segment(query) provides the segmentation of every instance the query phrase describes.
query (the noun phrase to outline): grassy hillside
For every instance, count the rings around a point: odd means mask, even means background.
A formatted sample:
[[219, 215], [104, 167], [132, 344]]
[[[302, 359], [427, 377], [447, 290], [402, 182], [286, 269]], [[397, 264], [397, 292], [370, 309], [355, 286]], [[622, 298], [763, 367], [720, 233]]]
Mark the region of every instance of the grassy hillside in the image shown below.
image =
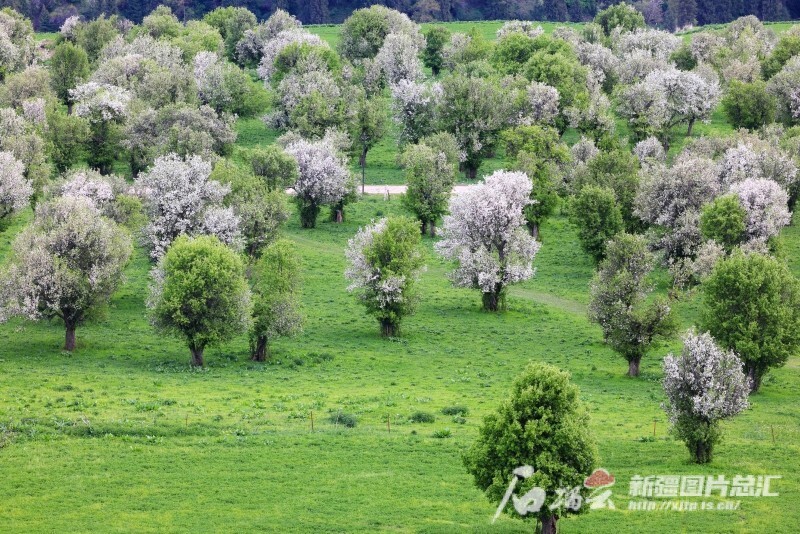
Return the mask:
[[[188, 350], [177, 341], [156, 335], [148, 323], [144, 303], [151, 265], [144, 250], [138, 249], [126, 273], [126, 281], [103, 314], [78, 329], [78, 350], [64, 353], [62, 325], [15, 320], [0, 326], [0, 532], [165, 531], [374, 532], [531, 532], [533, 525], [505, 516], [490, 526], [497, 503], [487, 501], [464, 470], [460, 455], [475, 439], [481, 420], [507, 396], [512, 380], [530, 360], [547, 362], [569, 370], [591, 412], [591, 428], [599, 443], [600, 464], [617, 478], [612, 499], [617, 510], [599, 510], [558, 522], [563, 533], [676, 532], [796, 532], [800, 522], [798, 468], [800, 448], [800, 356], [768, 376], [748, 411], [724, 426], [725, 436], [711, 465], [690, 464], [685, 446], [668, 435], [660, 382], [662, 356], [680, 349], [679, 339], [655, 347], [643, 362], [641, 378], [626, 378], [626, 363], [603, 344], [600, 329], [587, 321], [588, 284], [595, 267], [579, 247], [575, 231], [560, 213], [544, 224], [536, 278], [511, 289], [508, 311], [495, 315], [482, 312], [477, 292], [452, 288], [445, 276], [450, 267], [433, 254], [433, 239], [425, 238], [429, 265], [421, 280], [422, 300], [417, 314], [404, 321], [401, 339], [381, 340], [376, 323], [346, 291], [344, 246], [359, 227], [378, 217], [404, 212], [398, 198], [367, 197], [348, 207], [345, 224], [322, 222], [316, 230], [302, 230], [295, 214], [285, 232], [303, 258], [305, 280], [302, 295], [308, 322], [301, 337], [275, 342], [271, 363], [250, 363], [244, 338], [206, 352], [207, 368], [190, 369]], [[628, 483], [633, 475], [783, 475], [772, 488], [780, 497], [743, 499], [737, 511], [628, 511]], [[392, 134], [368, 154], [370, 183], [403, 183], [395, 162], [397, 142]], [[238, 122], [239, 149], [271, 143], [277, 135], [256, 118]], [[0, 234], [0, 264], [8, 257], [11, 240], [32, 217], [29, 211], [15, 218]], [[784, 230], [785, 248], [795, 274], [800, 275], [800, 231], [796, 225]], [[691, 326], [699, 314], [699, 297], [693, 293], [675, 305], [683, 328]], [[717, 113], [709, 125], [696, 125], [695, 136], [730, 132], [722, 114]], [[464, 30], [474, 25], [491, 38], [501, 23], [452, 23], [451, 29]], [[335, 26], [311, 27], [332, 44], [339, 37]], [[454, 405], [468, 408], [464, 421], [441, 412]], [[667, 274], [660, 270], [652, 277], [660, 293], [667, 292]], [[411, 422], [417, 411], [434, 415], [432, 424]], [[503, 165], [502, 155], [485, 163], [483, 173]], [[342, 423], [352, 416], [358, 423], [351, 429]]]

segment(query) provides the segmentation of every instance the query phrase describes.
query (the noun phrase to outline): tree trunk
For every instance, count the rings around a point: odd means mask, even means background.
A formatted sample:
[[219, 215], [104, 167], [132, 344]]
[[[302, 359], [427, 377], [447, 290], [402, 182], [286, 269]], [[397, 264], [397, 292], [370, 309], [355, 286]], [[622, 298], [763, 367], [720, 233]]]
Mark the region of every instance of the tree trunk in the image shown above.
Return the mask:
[[430, 237], [435, 237], [436, 235], [436, 224], [435, 220], [433, 220], [429, 222], [429, 233]]
[[75, 325], [67, 323], [66, 326], [65, 336], [64, 351], [73, 351], [76, 347], [76, 330]]
[[203, 367], [204, 365], [203, 355], [204, 349], [202, 348], [190, 348], [191, 354], [191, 366]]
[[365, 169], [366, 163], [367, 149], [368, 148], [364, 147], [361, 152], [359, 160], [359, 164], [361, 168], [362, 174], [362, 194], [366, 193], [365, 192]]
[[474, 168], [467, 166], [466, 165], [465, 170], [466, 176], [468, 180], [472, 181], [476, 180], [477, 176], [478, 168]]
[[745, 370], [747, 375], [750, 380], [750, 394], [755, 393], [759, 390], [762, 378], [762, 374], [758, 372], [755, 366], [749, 364], [745, 364]]
[[342, 223], [343, 221], [343, 210], [339, 208], [338, 207], [335, 211], [335, 222], [338, 223]]
[[251, 360], [259, 362], [265, 362], [269, 354], [267, 339], [265, 336], [259, 336], [257, 340], [256, 345], [252, 351]]
[[427, 221], [423, 220], [421, 222], [421, 233], [423, 236], [426, 235], [427, 231]]
[[541, 521], [541, 530], [542, 534], [557, 534], [557, 525], [558, 517], [555, 515], [550, 515]]
[[692, 455], [695, 462], [700, 464], [709, 463], [712, 459], [713, 443], [701, 441], [696, 441], [692, 449]]
[[395, 337], [397, 333], [397, 325], [395, 322], [385, 319], [380, 319], [379, 322], [380, 322], [381, 332], [382, 337]]
[[691, 119], [688, 124], [687, 137], [690, 137], [692, 134], [693, 127], [695, 122], [695, 119]]
[[70, 102], [67, 102], [67, 107], [68, 115], [72, 115], [73, 109], [73, 104], [70, 100]]
[[527, 224], [529, 231], [531, 236], [538, 240], [539, 236], [539, 225], [538, 223], [534, 223], [529, 221]]
[[500, 297], [499, 292], [495, 291], [482, 294], [483, 308], [484, 310], [494, 312], [498, 311], [500, 303]]
[[641, 356], [637, 355], [638, 356], [631, 357], [628, 361], [629, 363], [628, 376], [633, 377], [639, 377]]

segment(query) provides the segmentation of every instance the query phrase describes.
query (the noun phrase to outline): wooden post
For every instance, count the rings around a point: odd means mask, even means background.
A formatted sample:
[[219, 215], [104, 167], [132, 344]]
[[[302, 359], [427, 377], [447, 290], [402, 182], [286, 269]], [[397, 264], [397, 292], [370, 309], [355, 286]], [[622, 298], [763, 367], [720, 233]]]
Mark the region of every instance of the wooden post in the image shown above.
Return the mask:
[[653, 432], [653, 436], [655, 439], [656, 434], [656, 430], [657, 420], [654, 419]]
[[311, 430], [313, 433], [314, 429], [314, 423], [313, 414], [313, 410], [310, 411], [311, 426]]
[[773, 445], [775, 444], [775, 439], [774, 426], [772, 425], [770, 425], [771, 429], [771, 433], [772, 437]]

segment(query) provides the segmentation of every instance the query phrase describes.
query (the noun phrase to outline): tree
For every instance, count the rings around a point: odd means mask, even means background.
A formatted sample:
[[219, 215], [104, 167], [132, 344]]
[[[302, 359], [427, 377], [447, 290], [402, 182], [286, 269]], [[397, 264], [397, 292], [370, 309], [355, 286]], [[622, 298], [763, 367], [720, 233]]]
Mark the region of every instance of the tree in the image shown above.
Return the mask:
[[707, 463], [711, 461], [714, 446], [722, 436], [718, 423], [739, 413], [748, 407], [749, 380], [742, 371], [742, 362], [733, 352], [722, 350], [708, 333], [697, 335], [691, 332], [684, 338], [684, 346], [680, 357], [675, 357], [671, 354], [664, 359], [664, 372], [663, 387], [668, 400], [662, 405], [669, 417], [672, 429], [678, 438], [684, 441], [695, 463]]
[[314, 142], [301, 139], [289, 144], [285, 151], [297, 161], [299, 172], [298, 178], [293, 186], [296, 201], [300, 215], [301, 227], [306, 228], [314, 228], [321, 206], [338, 204], [347, 196], [349, 191], [350, 173], [344, 160], [330, 143], [324, 140]]
[[185, 234], [190, 235], [209, 234], [214, 235], [228, 245], [238, 246], [240, 242], [239, 218], [232, 209], [222, 207], [222, 202], [230, 188], [210, 179], [211, 165], [198, 156], [191, 156], [185, 159], [173, 154], [157, 158], [149, 171], [138, 176], [135, 185], [145, 192], [147, 209], [150, 221], [144, 230], [146, 244], [150, 249], [151, 259], [159, 260], [178, 236]]
[[558, 202], [556, 187], [558, 168], [570, 160], [569, 148], [559, 140], [559, 136], [555, 128], [534, 126], [520, 126], [503, 132], [502, 137], [505, 142], [506, 156], [515, 158], [515, 169], [525, 173], [532, 181], [531, 203], [524, 209], [529, 230], [534, 238], [539, 238], [539, 225], [551, 214]]
[[281, 239], [268, 246], [251, 270], [250, 279], [253, 301], [252, 324], [249, 335], [250, 340], [251, 360], [265, 362], [269, 356], [269, 342], [278, 336], [294, 336], [302, 330], [303, 316], [300, 300], [301, 270], [301, 260], [292, 242]]
[[634, 212], [635, 200], [640, 181], [638, 160], [628, 149], [617, 147], [610, 150], [600, 152], [587, 163], [587, 172], [578, 175], [573, 185], [575, 191], [579, 191], [584, 185], [594, 185], [611, 189], [614, 193], [627, 231], [632, 232], [641, 230], [641, 222]]
[[441, 121], [442, 129], [454, 135], [465, 154], [464, 168], [467, 179], [475, 180], [481, 163], [493, 150], [501, 131], [507, 122], [510, 105], [505, 91], [495, 82], [486, 79], [469, 77], [460, 74], [449, 76], [442, 81], [442, 99], [438, 114]]
[[28, 205], [33, 193], [33, 188], [29, 181], [24, 177], [24, 165], [13, 156], [11, 152], [0, 151], [0, 222], [14, 212], [24, 209]]
[[451, 33], [445, 26], [432, 26], [425, 31], [426, 44], [422, 54], [422, 59], [425, 66], [431, 69], [433, 76], [438, 76], [443, 66], [443, 59], [442, 52], [445, 44], [449, 42]]
[[86, 153], [86, 142], [89, 135], [89, 125], [86, 119], [72, 115], [68, 115], [53, 106], [48, 108], [46, 116], [47, 122], [47, 128], [45, 134], [49, 155], [55, 169], [59, 174], [64, 173], [80, 161]]
[[800, 32], [793, 27], [782, 34], [778, 42], [768, 57], [766, 57], [762, 63], [762, 72], [765, 79], [769, 79], [780, 71], [783, 67], [791, 58], [800, 54]]
[[744, 361], [744, 370], [751, 382], [751, 392], [757, 392], [768, 369], [784, 365], [789, 357], [800, 347], [800, 285], [787, 266], [772, 257], [756, 253], [746, 254], [735, 252], [732, 256], [718, 263], [710, 276], [703, 285], [704, 303], [701, 325], [725, 348], [733, 351]]
[[369, 98], [363, 93], [359, 93], [355, 103], [350, 122], [350, 137], [353, 141], [353, 149], [358, 151], [359, 161], [362, 177], [362, 194], [365, 189], [365, 175], [367, 152], [376, 145], [385, 134], [386, 126], [386, 111], [382, 99], [377, 97]]
[[152, 323], [160, 332], [185, 339], [191, 354], [191, 365], [204, 366], [204, 349], [232, 339], [235, 336], [247, 331], [250, 321], [251, 305], [250, 294], [244, 274], [244, 266], [239, 256], [213, 236], [197, 236], [192, 238], [184, 235], [177, 238], [158, 264], [152, 275], [148, 305]]
[[744, 83], [737, 80], [732, 80], [726, 93], [722, 100], [723, 109], [729, 121], [734, 128], [746, 128], [750, 130], [755, 130], [773, 122], [775, 117], [776, 101], [775, 97], [766, 90], [766, 84], [762, 81], [758, 80], [752, 83]]
[[791, 214], [788, 210], [788, 194], [774, 180], [749, 178], [741, 182], [733, 184], [730, 189], [731, 193], [738, 195], [740, 201], [746, 213], [746, 226], [745, 231], [748, 240], [764, 242], [778, 235], [782, 228], [788, 225], [791, 221]]
[[355, 292], [370, 314], [374, 315], [380, 324], [382, 337], [394, 337], [398, 334], [401, 320], [415, 311], [418, 298], [415, 286], [424, 265], [424, 255], [421, 245], [421, 236], [413, 219], [392, 217], [382, 219], [375, 223], [363, 228], [349, 241], [345, 254], [349, 263], [345, 276], [350, 282], [348, 291]]
[[250, 164], [254, 175], [262, 179], [268, 191], [283, 191], [285, 188], [290, 187], [296, 182], [299, 173], [296, 160], [278, 146], [274, 145], [256, 148], [250, 154]]
[[441, 101], [442, 93], [442, 86], [437, 83], [429, 84], [403, 80], [390, 88], [392, 93], [392, 113], [394, 121], [400, 126], [399, 141], [400, 145], [417, 142], [422, 138], [434, 131], [437, 117], [436, 113]]
[[606, 36], [610, 36], [615, 27], [623, 30], [632, 31], [646, 26], [644, 16], [632, 6], [621, 1], [619, 4], [613, 5], [597, 13], [594, 19], [595, 23], [601, 26]]
[[525, 229], [524, 208], [530, 203], [531, 183], [529, 178], [521, 172], [496, 171], [482, 182], [451, 198], [449, 209], [450, 214], [444, 218], [443, 239], [435, 245], [436, 250], [447, 259], [458, 262], [456, 269], [450, 275], [453, 285], [478, 289], [482, 292], [483, 308], [487, 311], [498, 311], [504, 304], [507, 287], [511, 284], [529, 279], [534, 275], [533, 260], [541, 245]]
[[652, 271], [654, 260], [652, 253], [647, 249], [647, 241], [643, 236], [621, 233], [606, 245], [606, 257], [602, 262], [590, 285], [589, 319], [600, 326], [606, 343], [629, 362], [628, 375], [632, 377], [639, 376], [641, 360], [656, 337], [667, 337], [675, 330], [675, 324], [668, 304], [663, 298], [649, 299], [652, 288], [646, 281], [647, 275]]
[[[585, 494], [584, 482], [597, 463], [596, 443], [590, 429], [588, 412], [579, 397], [580, 393], [577, 387], [571, 383], [569, 374], [550, 365], [538, 362], [529, 364], [513, 384], [510, 395], [500, 406], [496, 412], [485, 417], [477, 439], [464, 455], [464, 463], [467, 470], [474, 478], [475, 483], [493, 503], [501, 501], [508, 487], [508, 480], [517, 475], [523, 466], [531, 466], [530, 471], [517, 477], [517, 490], [521, 496], [535, 487], [543, 489], [547, 498], [564, 487], [577, 488]], [[542, 533], [555, 534], [558, 517], [573, 511], [563, 506], [550, 509], [556, 499], [546, 498], [535, 515], [527, 513], [526, 518], [541, 521]]]
[[573, 201], [570, 207], [570, 221], [578, 227], [578, 236], [583, 250], [597, 262], [605, 257], [606, 243], [624, 229], [622, 216], [613, 191], [606, 187], [588, 185], [583, 187]]
[[226, 55], [231, 61], [235, 61], [236, 45], [242, 39], [246, 31], [254, 28], [258, 22], [254, 14], [244, 7], [238, 7], [228, 6], [226, 7], [219, 7], [206, 14], [203, 21], [218, 30], [222, 36], [224, 41]]
[[132, 247], [128, 234], [98, 212], [85, 198], [64, 197], [42, 204], [37, 208], [33, 223], [21, 232], [14, 242], [11, 260], [3, 272], [0, 297], [0, 319], [5, 320], [11, 316], [23, 316], [33, 320], [60, 318], [65, 326], [64, 350], [71, 351], [76, 347], [76, 328], [93, 312], [108, 302], [122, 280], [123, 271], [131, 255]]
[[405, 170], [406, 192], [402, 198], [403, 205], [416, 215], [421, 224], [421, 232], [423, 236], [428, 230], [431, 236], [435, 236], [436, 221], [445, 214], [455, 181], [455, 175], [458, 164], [458, 147], [453, 137], [445, 132], [422, 141], [418, 144], [408, 146], [401, 156], [401, 163]]
[[365, 59], [374, 58], [383, 45], [387, 36], [393, 33], [404, 33], [412, 37], [422, 45], [422, 38], [418, 26], [414, 23], [404, 14], [381, 5], [373, 5], [368, 8], [355, 10], [344, 22], [341, 27], [341, 36], [338, 46], [340, 54], [345, 58], [354, 61]]
[[64, 42], [57, 46], [50, 61], [51, 79], [54, 91], [60, 100], [68, 106], [68, 110], [71, 115], [73, 102], [70, 96], [70, 91], [85, 80], [89, 74], [88, 56], [83, 49], [69, 42]]
[[703, 207], [700, 220], [700, 227], [703, 237], [710, 239], [722, 245], [727, 253], [732, 252], [733, 248], [741, 244], [746, 238], [745, 230], [746, 226], [745, 221], [747, 214], [736, 194], [726, 194], [715, 199]]
[[107, 174], [111, 172], [113, 163], [119, 151], [118, 146], [118, 130], [116, 125], [124, 121], [128, 114], [128, 107], [132, 96], [125, 90], [118, 87], [94, 82], [88, 82], [70, 91], [70, 98], [76, 103], [75, 114], [80, 117], [84, 117], [89, 120], [90, 132], [89, 144], [87, 150], [89, 154], [88, 161], [89, 165], [98, 169], [102, 173]]
[[[282, 189], [270, 189], [263, 177], [256, 176], [242, 169], [234, 163], [223, 159], [215, 164], [210, 179], [230, 187], [230, 192], [225, 199], [225, 203], [239, 219], [239, 228], [244, 241], [245, 252], [253, 259], [258, 257], [264, 248], [277, 239], [281, 227], [288, 219], [290, 215], [286, 200], [286, 195]], [[296, 173], [296, 166], [293, 159], [287, 155], [283, 154], [294, 166]]]

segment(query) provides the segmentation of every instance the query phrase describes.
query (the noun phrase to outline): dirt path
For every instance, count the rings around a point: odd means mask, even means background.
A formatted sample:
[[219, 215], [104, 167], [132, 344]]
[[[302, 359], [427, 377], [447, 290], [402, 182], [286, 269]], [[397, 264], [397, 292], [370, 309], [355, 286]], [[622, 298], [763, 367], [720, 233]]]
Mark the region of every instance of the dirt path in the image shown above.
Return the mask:
[[[366, 185], [364, 192], [366, 194], [385, 195], [388, 190], [388, 195], [397, 195], [405, 193], [407, 186], [403, 185]], [[457, 194], [473, 186], [469, 184], [460, 184], [454, 186], [453, 192]]]

